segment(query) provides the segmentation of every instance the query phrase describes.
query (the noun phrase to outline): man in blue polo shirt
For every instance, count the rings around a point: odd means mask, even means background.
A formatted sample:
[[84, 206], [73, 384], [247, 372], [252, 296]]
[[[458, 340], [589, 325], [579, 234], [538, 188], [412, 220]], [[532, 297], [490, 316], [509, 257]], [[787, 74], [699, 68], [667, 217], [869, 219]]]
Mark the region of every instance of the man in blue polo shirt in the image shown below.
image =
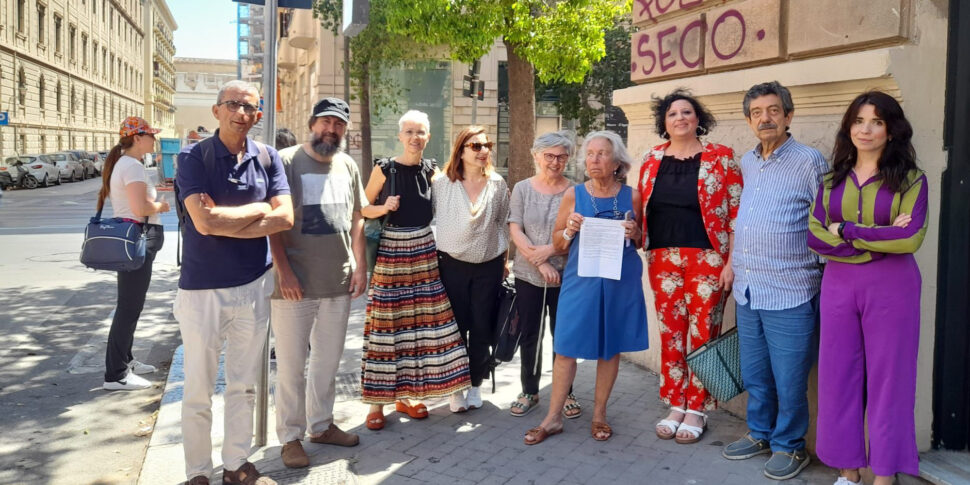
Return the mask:
[[248, 139], [247, 134], [260, 117], [258, 92], [250, 83], [231, 81], [222, 87], [212, 111], [220, 126], [212, 137], [185, 149], [179, 155], [176, 182], [180, 200], [184, 207], [184, 254], [179, 287], [174, 306], [184, 345], [184, 383], [182, 413], [182, 428], [186, 473], [189, 485], [208, 485], [213, 465], [211, 458], [211, 398], [216, 380], [220, 352], [225, 343], [225, 432], [222, 454], [224, 466], [223, 483], [271, 485], [277, 482], [260, 475], [248, 458], [252, 441], [255, 390], [270, 312], [269, 297], [275, 286], [266, 236], [293, 227], [293, 213], [290, 191], [281, 161], [275, 150]]

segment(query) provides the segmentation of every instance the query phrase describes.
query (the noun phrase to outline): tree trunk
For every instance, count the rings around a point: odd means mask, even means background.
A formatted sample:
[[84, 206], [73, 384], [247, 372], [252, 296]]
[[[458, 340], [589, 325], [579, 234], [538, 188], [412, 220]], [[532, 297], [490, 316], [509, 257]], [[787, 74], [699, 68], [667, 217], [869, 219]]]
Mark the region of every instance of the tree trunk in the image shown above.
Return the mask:
[[[359, 92], [360, 108], [361, 157], [360, 164], [363, 184], [366, 184], [369, 179], [373, 164], [371, 138], [371, 115], [369, 103], [369, 87], [370, 89], [369, 75], [365, 75], [360, 81]], [[367, 65], [363, 65], [363, 72], [369, 72]]]
[[504, 40], [507, 49], [509, 88], [509, 165], [508, 186], [513, 187], [518, 181], [531, 177], [534, 173], [534, 165], [530, 151], [535, 137], [535, 103], [534, 70], [530, 63], [516, 54], [515, 50], [516, 46]]

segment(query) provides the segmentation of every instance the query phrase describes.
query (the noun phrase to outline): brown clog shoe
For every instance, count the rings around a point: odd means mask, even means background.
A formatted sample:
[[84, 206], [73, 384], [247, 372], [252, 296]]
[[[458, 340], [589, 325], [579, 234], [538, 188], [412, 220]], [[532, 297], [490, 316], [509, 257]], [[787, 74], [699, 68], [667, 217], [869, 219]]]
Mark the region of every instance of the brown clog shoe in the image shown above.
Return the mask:
[[[355, 434], [346, 432], [338, 428], [335, 424], [331, 423], [326, 431], [325, 431], [318, 436], [312, 436], [308, 439], [313, 443], [322, 444], [328, 444], [349, 447], [359, 445], [359, 436]], [[367, 421], [371, 421], [369, 417]]]
[[283, 445], [281, 452], [281, 457], [284, 465], [290, 468], [303, 468], [309, 466], [309, 459], [299, 440], [292, 440]]

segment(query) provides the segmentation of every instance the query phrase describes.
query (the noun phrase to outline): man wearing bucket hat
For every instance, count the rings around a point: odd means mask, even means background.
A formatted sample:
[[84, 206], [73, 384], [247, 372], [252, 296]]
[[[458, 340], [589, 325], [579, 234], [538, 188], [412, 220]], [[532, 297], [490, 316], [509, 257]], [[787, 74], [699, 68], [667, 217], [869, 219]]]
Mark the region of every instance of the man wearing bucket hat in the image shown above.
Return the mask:
[[[359, 441], [358, 435], [340, 430], [333, 421], [336, 375], [343, 351], [352, 299], [363, 294], [367, 286], [362, 209], [367, 203], [357, 163], [344, 151], [344, 139], [350, 120], [348, 104], [339, 98], [324, 98], [315, 105], [308, 121], [309, 141], [280, 151], [294, 202], [294, 228], [269, 236], [278, 281], [271, 304], [277, 363], [276, 398], [276, 425], [283, 463], [290, 468], [306, 467], [310, 462], [301, 442], [308, 433], [310, 442], [354, 447]], [[308, 355], [310, 364], [305, 377]]]
[[260, 474], [248, 459], [252, 442], [255, 391], [269, 318], [269, 296], [275, 286], [266, 236], [293, 227], [293, 214], [289, 188], [280, 159], [275, 149], [249, 139], [246, 135], [260, 117], [258, 91], [250, 83], [232, 80], [222, 87], [212, 111], [219, 124], [214, 136], [186, 148], [179, 154], [176, 181], [177, 198], [184, 208], [181, 218], [184, 241], [183, 263], [174, 309], [183, 340], [185, 378], [182, 409], [182, 428], [186, 473], [189, 485], [208, 485], [213, 463], [211, 459], [212, 396], [219, 366], [219, 352], [225, 347], [225, 433], [222, 450], [224, 484], [271, 485], [277, 482]]

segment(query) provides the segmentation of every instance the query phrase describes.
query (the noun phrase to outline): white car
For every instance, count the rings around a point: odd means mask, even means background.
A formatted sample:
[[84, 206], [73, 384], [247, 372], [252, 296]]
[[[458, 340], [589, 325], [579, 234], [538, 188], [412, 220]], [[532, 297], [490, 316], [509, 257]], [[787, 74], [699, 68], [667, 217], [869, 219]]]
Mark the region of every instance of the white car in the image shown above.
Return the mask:
[[70, 182], [77, 181], [85, 180], [85, 169], [72, 154], [64, 152], [56, 152], [45, 156], [53, 161], [60, 171], [60, 177]]
[[19, 166], [28, 172], [32, 177], [23, 181], [23, 186], [27, 188], [34, 188], [40, 185], [48, 188], [51, 184], [58, 185], [61, 183], [61, 174], [59, 169], [51, 159], [46, 155], [24, 155], [5, 158], [3, 165], [0, 165], [0, 174], [9, 174], [10, 180], [10, 185], [17, 186], [21, 185]]

